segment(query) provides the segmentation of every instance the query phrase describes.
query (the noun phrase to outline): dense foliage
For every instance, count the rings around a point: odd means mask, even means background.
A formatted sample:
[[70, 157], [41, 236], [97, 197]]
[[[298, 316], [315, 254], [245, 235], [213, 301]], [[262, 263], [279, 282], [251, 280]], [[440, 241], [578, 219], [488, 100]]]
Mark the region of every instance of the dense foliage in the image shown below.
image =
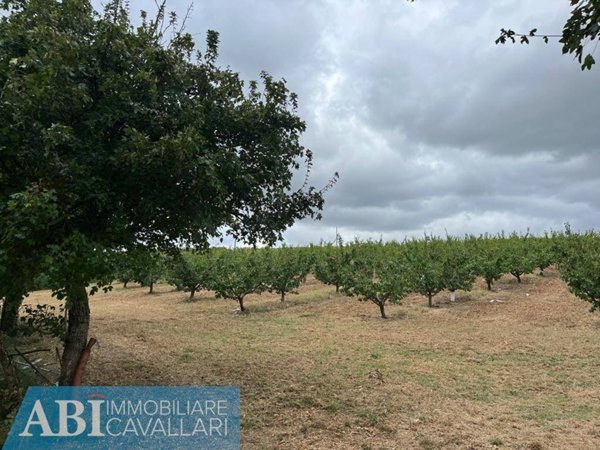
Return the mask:
[[569, 233], [560, 242], [558, 251], [560, 260], [559, 267], [561, 275], [573, 293], [580, 298], [590, 303], [592, 311], [600, 309], [600, 235], [596, 232], [590, 232], [580, 235]]
[[179, 290], [190, 293], [190, 299], [193, 299], [196, 292], [204, 289], [208, 289], [211, 285], [211, 277], [215, 274], [214, 261], [210, 252], [199, 255], [190, 251], [185, 251], [175, 257], [171, 264], [171, 267], [168, 269], [166, 278], [168, 283], [173, 285]]
[[516, 234], [511, 234], [510, 238], [500, 241], [504, 255], [503, 256], [504, 272], [512, 274], [517, 280], [521, 284], [521, 277], [526, 274], [532, 273], [536, 266], [535, 252], [537, 248], [533, 240], [528, 234], [523, 236]]
[[[12, 314], [40, 271], [47, 272], [58, 295], [65, 298], [69, 316], [62, 361], [60, 384], [69, 384], [87, 339], [89, 323], [88, 286], [94, 291], [108, 284], [116, 255], [134, 248], [168, 251], [185, 244], [195, 247], [206, 247], [209, 239], [226, 231], [243, 242], [275, 242], [296, 219], [321, 216], [323, 193], [307, 183], [293, 190], [292, 178], [303, 162], [310, 172], [313, 154], [298, 142], [306, 126], [296, 113], [297, 98], [282, 81], [262, 73], [259, 82], [244, 83], [235, 71], [217, 66], [219, 34], [209, 30], [204, 51], [197, 51], [193, 37], [181, 30], [175, 15], [165, 15], [164, 4], [152, 20], [144, 13], [141, 26], [132, 26], [126, 1], [109, 0], [99, 14], [88, 0], [5, 0], [0, 3], [0, 92], [0, 230], [0, 293]], [[138, 278], [151, 288], [156, 278], [154, 269]], [[173, 30], [168, 37], [162, 30]]]
[[399, 304], [404, 297], [412, 291], [412, 281], [405, 255], [397, 248], [388, 247], [370, 242], [365, 244], [355, 243], [348, 248], [348, 263], [344, 270], [345, 274], [344, 292], [350, 296], [356, 296], [362, 301], [370, 301], [379, 307], [381, 318], [387, 319], [385, 308], [386, 303]]
[[575, 294], [596, 304], [598, 279], [594, 278], [599, 238], [594, 232], [580, 236], [569, 232], [537, 237], [526, 234], [468, 236], [464, 238], [427, 236], [402, 242], [353, 242], [344, 244], [339, 237], [335, 243], [323, 243], [317, 246], [227, 250], [217, 249], [202, 253], [183, 252], [168, 273], [167, 280], [178, 289], [193, 293], [200, 289], [215, 290], [218, 296], [238, 300], [241, 310], [246, 311], [243, 301], [246, 295], [266, 291], [277, 293], [283, 302], [287, 293], [296, 292], [311, 271], [318, 280], [336, 287], [336, 291], [378, 305], [382, 317], [386, 317], [385, 304], [398, 303], [409, 293], [418, 293], [425, 296], [430, 307], [434, 307], [434, 296], [443, 291], [449, 292], [451, 301], [455, 301], [457, 291], [470, 291], [477, 275], [482, 277], [491, 291], [493, 282], [510, 273], [520, 284], [525, 274], [531, 274], [537, 267], [542, 275], [545, 268], [560, 263], [561, 274]]
[[336, 286], [335, 287], [337, 294], [344, 283], [344, 267], [347, 265], [349, 256], [341, 238], [338, 235], [334, 244], [329, 243], [313, 248], [315, 253], [314, 272], [317, 279], [325, 284]]
[[264, 252], [258, 251], [254, 249], [238, 249], [229, 251], [223, 250], [219, 252], [215, 259], [215, 270], [219, 275], [211, 277], [210, 281], [209, 288], [214, 291], [217, 297], [236, 300], [238, 302], [240, 312], [246, 312], [244, 301], [245, 297], [250, 294], [259, 294], [268, 289], [268, 285], [266, 264]]
[[295, 293], [299, 287], [306, 278], [311, 269], [311, 261], [306, 252], [299, 251], [293, 248], [285, 247], [277, 249], [268, 249], [266, 252], [266, 270], [267, 290], [270, 292], [278, 293], [282, 303], [285, 299], [286, 293]]

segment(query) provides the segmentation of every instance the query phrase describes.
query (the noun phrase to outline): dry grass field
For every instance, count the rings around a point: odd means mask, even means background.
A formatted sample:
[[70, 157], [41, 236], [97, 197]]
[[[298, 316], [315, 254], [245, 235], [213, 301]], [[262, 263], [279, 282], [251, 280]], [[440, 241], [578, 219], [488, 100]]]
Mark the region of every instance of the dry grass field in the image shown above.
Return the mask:
[[[245, 449], [545, 449], [600, 449], [600, 315], [589, 314], [587, 305], [570, 294], [556, 272], [549, 271], [546, 277], [528, 275], [520, 286], [513, 277], [505, 277], [489, 293], [479, 281], [472, 292], [458, 294], [456, 303], [450, 303], [445, 292], [436, 297], [439, 307], [428, 309], [424, 297], [410, 296], [402, 306], [389, 306], [390, 320], [379, 319], [377, 307], [335, 294], [331, 288], [311, 280], [282, 306], [275, 295], [253, 296], [247, 299], [248, 315], [234, 314], [236, 304], [202, 293], [191, 303], [185, 294], [163, 284], [150, 296], [143, 287], [117, 288], [111, 293], [92, 296], [92, 333], [101, 343], [94, 349], [85, 381], [90, 384], [115, 385], [240, 385], [242, 394], [242, 444]], [[36, 292], [28, 301], [48, 303], [49, 292]]]

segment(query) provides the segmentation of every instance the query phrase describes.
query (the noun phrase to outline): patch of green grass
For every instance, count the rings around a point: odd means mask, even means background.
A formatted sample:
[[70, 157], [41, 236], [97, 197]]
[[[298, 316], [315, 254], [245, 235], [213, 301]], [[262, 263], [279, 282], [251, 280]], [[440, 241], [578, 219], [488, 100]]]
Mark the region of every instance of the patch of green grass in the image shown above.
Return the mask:
[[367, 407], [361, 406], [357, 406], [352, 409], [352, 413], [358, 418], [356, 424], [362, 426], [379, 427], [384, 425], [384, 421], [387, 415], [384, 411], [380, 411], [376, 412], [371, 409]]
[[329, 298], [329, 292], [325, 290], [321, 290], [317, 291], [312, 291], [307, 293], [293, 294], [287, 294], [284, 302], [278, 301], [253, 305], [251, 301], [249, 302], [248, 307], [249, 312], [254, 313], [263, 313], [272, 311], [283, 310], [305, 305], [315, 302], [327, 299]]
[[298, 326], [298, 320], [294, 318], [290, 317], [274, 317], [269, 320], [271, 321], [273, 325], [287, 329], [292, 329]]
[[590, 420], [596, 418], [600, 413], [600, 406], [583, 404], [574, 405], [573, 399], [565, 395], [554, 395], [545, 397], [533, 403], [522, 404], [519, 408], [522, 417], [529, 420], [533, 420], [542, 424], [560, 420]]
[[434, 450], [439, 448], [439, 445], [434, 441], [428, 438], [423, 438], [418, 441], [421, 448], [425, 450]]
[[264, 427], [268, 425], [262, 418], [252, 414], [248, 414], [242, 417], [242, 429], [259, 429]]
[[504, 395], [507, 397], [515, 399], [522, 399], [526, 398], [526, 394], [523, 390], [513, 389], [512, 389], [505, 392]]
[[180, 356], [180, 360], [183, 362], [190, 362], [194, 360], [195, 354], [195, 350], [192, 348], [185, 348]]
[[330, 403], [326, 405], [325, 410], [331, 413], [337, 413], [341, 412], [342, 413], [351, 411], [354, 406], [354, 403], [350, 401], [342, 399], [333, 399]]
[[326, 424], [323, 422], [319, 420], [314, 420], [307, 423], [303, 424], [300, 429], [300, 430], [303, 434], [307, 434], [309, 433], [311, 429], [320, 430], [326, 430], [327, 428]]
[[131, 359], [123, 359], [119, 361], [119, 367], [124, 370], [126, 371], [130, 371], [134, 372], [142, 370], [146, 367], [145, 366], [142, 362]]
[[321, 355], [325, 357], [329, 357], [333, 355], [338, 352], [339, 348], [335, 345], [334, 345], [327, 343], [322, 346], [320, 351]]
[[464, 379], [457, 381], [456, 388], [458, 394], [462, 397], [470, 400], [488, 403], [494, 399], [493, 384], [490, 379], [483, 376], [478, 376], [473, 379]]
[[279, 402], [283, 407], [292, 408], [302, 409], [307, 408], [312, 408], [318, 406], [314, 398], [308, 395], [286, 394], [279, 398]]
[[417, 359], [427, 361], [437, 361], [441, 359], [445, 359], [445, 355], [444, 355], [439, 351], [427, 348], [418, 348], [410, 347], [400, 344], [396, 346], [396, 353], [401, 356], [412, 359]]
[[422, 373], [415, 376], [415, 381], [423, 387], [433, 390], [439, 390], [442, 386], [442, 384], [436, 375]]

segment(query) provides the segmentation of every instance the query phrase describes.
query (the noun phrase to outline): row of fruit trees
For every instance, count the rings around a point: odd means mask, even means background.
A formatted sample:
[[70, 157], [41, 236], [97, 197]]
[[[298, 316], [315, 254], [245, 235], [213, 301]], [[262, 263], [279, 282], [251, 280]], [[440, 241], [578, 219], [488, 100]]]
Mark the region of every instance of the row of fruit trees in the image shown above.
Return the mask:
[[600, 237], [597, 233], [575, 234], [568, 231], [540, 237], [520, 234], [468, 236], [464, 238], [426, 236], [422, 238], [395, 242], [353, 241], [345, 244], [339, 237], [336, 242], [304, 247], [213, 249], [203, 252], [184, 251], [172, 257], [146, 253], [120, 255], [115, 277], [125, 284], [131, 280], [150, 287], [161, 278], [192, 297], [200, 290], [213, 291], [217, 297], [238, 301], [241, 312], [245, 311], [244, 298], [250, 294], [259, 294], [266, 291], [277, 293], [283, 302], [287, 294], [295, 293], [310, 273], [323, 283], [334, 286], [336, 290], [361, 301], [368, 301], [378, 306], [381, 317], [386, 318], [385, 307], [389, 303], [398, 304], [409, 294], [417, 293], [426, 297], [429, 307], [434, 306], [433, 297], [442, 291], [448, 291], [453, 301], [457, 290], [470, 291], [477, 276], [484, 280], [488, 289], [504, 275], [511, 274], [520, 283], [523, 275], [532, 273], [537, 269], [542, 276], [546, 268], [557, 265], [563, 278], [574, 294], [592, 304], [592, 309], [600, 308]]

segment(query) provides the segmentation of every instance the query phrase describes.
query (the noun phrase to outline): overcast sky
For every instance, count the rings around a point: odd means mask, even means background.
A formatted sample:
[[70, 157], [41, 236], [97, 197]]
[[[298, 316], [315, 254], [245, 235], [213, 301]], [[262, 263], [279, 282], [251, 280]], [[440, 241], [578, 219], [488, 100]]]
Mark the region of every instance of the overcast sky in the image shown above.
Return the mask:
[[[220, 62], [241, 73], [243, 79], [256, 79], [261, 70], [286, 79], [291, 90], [299, 94], [300, 114], [308, 126], [302, 142], [316, 154], [312, 182], [323, 187], [336, 170], [341, 174], [338, 184], [327, 194], [322, 222], [301, 221], [285, 234], [290, 245], [334, 239], [336, 226], [345, 239], [359, 238], [403, 239], [406, 235], [479, 233], [530, 229], [535, 232], [560, 228], [569, 221], [576, 230], [597, 227], [600, 221], [599, 81], [600, 66], [584, 73], [570, 56], [562, 56], [559, 43], [497, 46], [493, 43], [502, 26], [524, 31], [536, 27], [542, 32], [559, 33], [569, 13], [569, 0], [421, 0], [411, 4], [403, 0], [202, 0], [195, 3], [186, 27], [202, 47], [207, 28], [220, 32]], [[168, 7], [184, 15], [189, 1], [170, 0]], [[134, 14], [143, 7], [151, 11], [151, 2], [131, 1]]]

